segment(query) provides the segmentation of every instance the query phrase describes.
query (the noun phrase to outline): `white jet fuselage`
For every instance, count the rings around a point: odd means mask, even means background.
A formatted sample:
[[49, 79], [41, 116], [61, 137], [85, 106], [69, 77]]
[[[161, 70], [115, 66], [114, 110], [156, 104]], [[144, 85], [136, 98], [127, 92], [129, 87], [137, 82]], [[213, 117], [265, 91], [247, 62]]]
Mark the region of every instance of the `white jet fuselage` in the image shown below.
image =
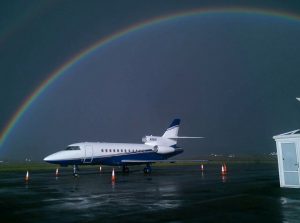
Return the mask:
[[[144, 160], [146, 164], [148, 160], [163, 160], [183, 152], [181, 148], [175, 148], [167, 146], [162, 146], [142, 144], [116, 143], [87, 142], [86, 142], [82, 143], [78, 143], [70, 145], [64, 150], [58, 152], [48, 156], [44, 160], [44, 161], [55, 164], [66, 165], [98, 164], [109, 165], [120, 165], [124, 164], [127, 160], [139, 160], [139, 164]], [[132, 165], [134, 163], [129, 163]]]

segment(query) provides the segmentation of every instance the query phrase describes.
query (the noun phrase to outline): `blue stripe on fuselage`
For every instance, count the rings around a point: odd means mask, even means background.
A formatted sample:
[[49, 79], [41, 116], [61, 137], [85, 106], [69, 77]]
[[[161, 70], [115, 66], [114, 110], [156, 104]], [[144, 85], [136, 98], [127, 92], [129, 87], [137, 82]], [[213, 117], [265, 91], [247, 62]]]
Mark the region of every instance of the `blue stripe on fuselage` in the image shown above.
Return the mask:
[[[123, 165], [125, 164], [120, 161], [125, 160], [146, 160], [144, 161], [151, 160], [164, 160], [181, 153], [184, 151], [181, 149], [176, 149], [175, 152], [167, 154], [159, 154], [155, 152], [134, 153], [126, 154], [112, 154], [109, 156], [93, 157], [93, 158], [92, 162], [84, 162], [84, 159], [73, 159], [67, 160], [51, 161], [47, 161], [48, 163], [57, 164], [64, 166], [69, 165], [101, 165]], [[134, 165], [139, 164], [139, 163], [131, 163], [128, 165]]]

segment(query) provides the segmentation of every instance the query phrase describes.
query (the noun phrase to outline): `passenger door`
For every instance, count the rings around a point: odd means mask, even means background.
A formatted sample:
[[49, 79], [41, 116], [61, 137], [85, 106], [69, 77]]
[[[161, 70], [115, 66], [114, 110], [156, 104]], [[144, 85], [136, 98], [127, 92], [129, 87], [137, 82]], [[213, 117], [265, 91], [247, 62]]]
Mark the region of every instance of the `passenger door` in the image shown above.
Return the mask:
[[92, 163], [93, 159], [93, 149], [92, 145], [85, 145], [85, 157], [83, 161], [83, 163]]

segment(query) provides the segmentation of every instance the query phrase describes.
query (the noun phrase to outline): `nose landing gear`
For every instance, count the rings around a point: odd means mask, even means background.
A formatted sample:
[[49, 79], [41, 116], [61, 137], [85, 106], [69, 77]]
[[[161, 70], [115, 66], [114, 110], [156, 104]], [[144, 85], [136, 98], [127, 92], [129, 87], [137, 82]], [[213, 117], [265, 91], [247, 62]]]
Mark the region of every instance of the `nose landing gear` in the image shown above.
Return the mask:
[[74, 165], [73, 168], [73, 175], [74, 177], [78, 177], [79, 176], [78, 172], [79, 170], [77, 165]]

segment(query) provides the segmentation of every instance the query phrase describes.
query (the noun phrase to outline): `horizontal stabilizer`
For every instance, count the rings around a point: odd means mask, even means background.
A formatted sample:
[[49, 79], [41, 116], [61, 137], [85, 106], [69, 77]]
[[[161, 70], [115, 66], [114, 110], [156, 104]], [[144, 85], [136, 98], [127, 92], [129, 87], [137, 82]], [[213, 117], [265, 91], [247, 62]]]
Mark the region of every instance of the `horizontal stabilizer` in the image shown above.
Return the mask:
[[177, 136], [175, 137], [167, 137], [170, 139], [191, 139], [202, 138], [206, 138], [204, 137], [195, 137], [181, 136]]

